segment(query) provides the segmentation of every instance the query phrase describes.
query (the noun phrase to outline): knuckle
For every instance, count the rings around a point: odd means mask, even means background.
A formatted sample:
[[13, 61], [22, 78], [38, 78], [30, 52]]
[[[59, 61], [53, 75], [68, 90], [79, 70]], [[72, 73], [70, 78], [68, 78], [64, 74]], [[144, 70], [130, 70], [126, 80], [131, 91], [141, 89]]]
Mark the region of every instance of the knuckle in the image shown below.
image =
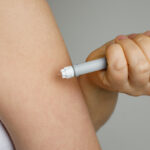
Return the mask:
[[113, 69], [116, 71], [120, 71], [121, 72], [126, 70], [127, 68], [127, 63], [125, 62], [121, 62], [113, 64]]
[[147, 36], [142, 34], [138, 34], [134, 39], [135, 40], [138, 42], [142, 42], [144, 40], [148, 38]]
[[108, 53], [114, 50], [117, 51], [115, 50], [122, 49], [120, 45], [121, 44], [114, 43], [112, 44], [110, 44], [107, 48], [106, 52], [108, 52]]
[[150, 70], [150, 65], [147, 61], [143, 60], [145, 61], [139, 61], [135, 67], [136, 72], [139, 73], [143, 74], [149, 72]]

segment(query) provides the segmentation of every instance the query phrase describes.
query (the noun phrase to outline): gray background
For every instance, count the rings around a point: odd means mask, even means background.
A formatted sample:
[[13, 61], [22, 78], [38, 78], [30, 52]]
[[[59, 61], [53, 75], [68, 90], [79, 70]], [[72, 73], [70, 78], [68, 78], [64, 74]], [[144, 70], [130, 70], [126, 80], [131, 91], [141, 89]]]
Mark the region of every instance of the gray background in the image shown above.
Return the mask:
[[[93, 0], [48, 0], [61, 32], [64, 38], [66, 44], [73, 63], [79, 63], [85, 60], [88, 54], [108, 41], [120, 34], [125, 34], [143, 32], [147, 30], [150, 30], [148, 21], [150, 13], [150, 1], [148, 0]], [[97, 135], [102, 146], [103, 150], [143, 150], [150, 149], [150, 120], [149, 116], [150, 112], [150, 100], [148, 96], [134, 97], [129, 96], [124, 94], [120, 94], [116, 109], [111, 118], [97, 133]], [[12, 146], [4, 129], [0, 123], [0, 150], [13, 150]]]
[[[88, 54], [96, 48], [120, 34], [125, 34], [143, 32], [149, 29], [149, 25], [150, 7], [150, 0], [144, 0], [106, 0], [48, 0], [51, 7], [57, 22], [65, 41], [69, 52], [72, 59], [73, 63], [79, 63], [85, 60]], [[102, 146], [103, 150], [141, 150], [150, 149], [150, 120], [149, 116], [150, 112], [150, 102], [149, 97], [144, 96], [138, 97], [132, 97], [124, 94], [120, 94], [118, 103], [114, 113], [109, 121], [105, 125], [102, 129], [97, 132], [97, 135]]]

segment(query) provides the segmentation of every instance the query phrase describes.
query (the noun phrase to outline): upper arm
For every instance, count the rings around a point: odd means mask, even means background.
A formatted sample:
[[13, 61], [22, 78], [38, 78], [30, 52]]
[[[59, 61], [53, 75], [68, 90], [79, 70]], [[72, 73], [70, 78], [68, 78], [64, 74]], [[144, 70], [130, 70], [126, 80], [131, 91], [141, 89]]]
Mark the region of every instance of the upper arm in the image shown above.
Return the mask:
[[46, 2], [42, 0], [33, 0], [27, 1], [23, 0], [17, 1], [6, 0], [0, 2], [0, 8], [1, 12], [0, 19], [0, 37], [1, 41], [0, 60], [0, 72], [1, 70], [0, 80], [1, 84], [0, 89], [1, 99], [1, 118], [9, 132], [17, 149], [33, 149], [40, 150], [57, 149], [62, 148], [66, 150], [74, 149], [91, 150], [99, 150], [99, 146], [83, 97], [76, 79], [64, 80], [57, 76], [57, 74], [62, 67], [72, 64], [71, 63], [70, 59], [63, 40], [54, 19], [50, 10]]

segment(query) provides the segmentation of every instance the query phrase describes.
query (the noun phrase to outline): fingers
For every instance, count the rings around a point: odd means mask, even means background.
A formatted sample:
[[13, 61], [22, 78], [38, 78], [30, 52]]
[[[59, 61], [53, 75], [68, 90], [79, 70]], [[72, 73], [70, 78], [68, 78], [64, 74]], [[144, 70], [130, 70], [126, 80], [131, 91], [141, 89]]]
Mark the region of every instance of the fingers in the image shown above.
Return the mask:
[[[132, 38], [133, 41], [140, 47], [144, 54], [146, 58], [150, 65], [150, 31], [146, 31], [148, 32], [144, 32], [144, 34], [140, 34], [133, 37]], [[150, 87], [150, 77], [149, 75], [149, 80], [146, 85], [147, 85], [147, 86], [148, 91], [146, 92], [150, 93], [150, 89], [149, 91]], [[149, 69], [150, 71], [150, 68]], [[150, 76], [150, 73], [149, 74]]]
[[100, 58], [105, 56], [106, 50], [108, 46], [114, 43], [114, 40], [112, 40], [108, 42], [103, 45], [99, 48], [98, 48], [91, 53], [90, 53], [86, 59], [86, 61], [90, 61], [91, 60]]
[[95, 59], [106, 56], [107, 61], [108, 65], [106, 70], [103, 70], [91, 73], [88, 75], [96, 85], [108, 90], [117, 92], [121, 92], [136, 96], [141, 95], [150, 95], [150, 76], [150, 31], [143, 34], [134, 34], [127, 36], [119, 36], [117, 37], [113, 40], [107, 43], [90, 54], [87, 60]]
[[147, 36], [143, 34], [140, 34], [132, 38], [132, 39], [140, 48], [143, 52], [146, 58], [148, 59], [146, 60], [150, 62], [150, 37]]
[[116, 88], [121, 88], [123, 89], [126, 85], [128, 81], [128, 70], [127, 63], [122, 47], [118, 44], [113, 44], [109, 46], [106, 51], [106, 56], [108, 65], [107, 68], [106, 74], [105, 74], [108, 81], [113, 88], [118, 89]]
[[124, 89], [129, 89], [128, 74], [128, 70], [127, 63], [122, 47], [118, 44], [111, 44], [107, 47], [106, 52], [107, 66], [107, 70], [105, 71], [99, 71], [89, 75], [95, 82], [95, 83], [104, 88], [113, 91], [120, 91], [118, 90], [124, 91]]
[[124, 39], [120, 40], [116, 39], [116, 43], [120, 44], [122, 47], [124, 51], [128, 64], [129, 77], [129, 81], [133, 87], [137, 87], [141, 88], [148, 83], [149, 79], [149, 73], [150, 67], [149, 63], [146, 58], [145, 55], [141, 49], [133, 40], [127, 37]]

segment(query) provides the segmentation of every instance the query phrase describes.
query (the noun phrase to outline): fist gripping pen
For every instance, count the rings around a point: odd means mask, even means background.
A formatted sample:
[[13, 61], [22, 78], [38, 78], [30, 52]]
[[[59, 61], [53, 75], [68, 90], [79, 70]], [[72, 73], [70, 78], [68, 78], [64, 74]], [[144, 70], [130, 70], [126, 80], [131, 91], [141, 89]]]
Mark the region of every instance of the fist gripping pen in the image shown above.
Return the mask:
[[62, 78], [64, 78], [68, 79], [73, 77], [77, 77], [81, 75], [93, 72], [104, 69], [108, 66], [107, 65], [106, 58], [102, 58], [98, 59], [90, 61], [84, 63], [78, 64], [72, 66], [68, 66], [62, 69], [61, 69], [60, 73], [61, 71]]

